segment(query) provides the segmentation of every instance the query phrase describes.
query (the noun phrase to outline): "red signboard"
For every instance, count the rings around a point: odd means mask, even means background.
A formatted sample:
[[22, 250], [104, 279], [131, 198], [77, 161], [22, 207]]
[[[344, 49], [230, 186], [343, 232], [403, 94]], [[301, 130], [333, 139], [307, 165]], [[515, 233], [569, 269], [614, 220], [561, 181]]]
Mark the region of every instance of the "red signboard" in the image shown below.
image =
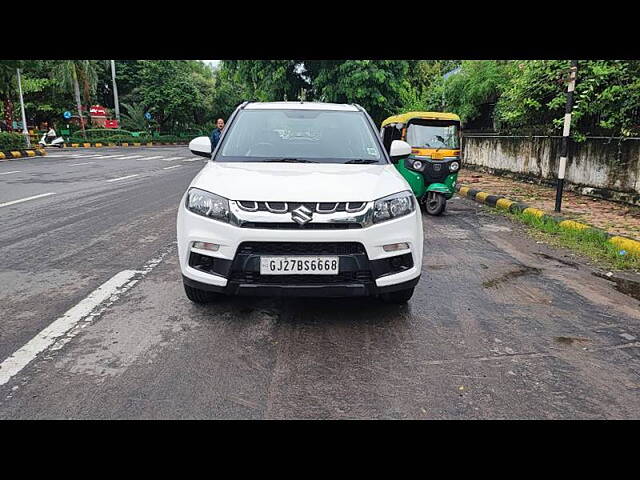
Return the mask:
[[101, 106], [97, 105], [91, 106], [90, 113], [91, 116], [95, 116], [106, 117], [107, 113], [105, 108]]
[[119, 128], [118, 121], [116, 120], [106, 120], [105, 123], [105, 128]]

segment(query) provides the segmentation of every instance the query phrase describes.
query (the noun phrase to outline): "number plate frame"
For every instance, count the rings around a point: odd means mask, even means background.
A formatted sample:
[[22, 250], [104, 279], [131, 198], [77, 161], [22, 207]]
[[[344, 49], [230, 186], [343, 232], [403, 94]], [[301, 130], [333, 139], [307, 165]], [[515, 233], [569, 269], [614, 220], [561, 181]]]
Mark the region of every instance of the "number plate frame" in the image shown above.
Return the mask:
[[260, 275], [335, 275], [339, 274], [339, 256], [260, 256]]

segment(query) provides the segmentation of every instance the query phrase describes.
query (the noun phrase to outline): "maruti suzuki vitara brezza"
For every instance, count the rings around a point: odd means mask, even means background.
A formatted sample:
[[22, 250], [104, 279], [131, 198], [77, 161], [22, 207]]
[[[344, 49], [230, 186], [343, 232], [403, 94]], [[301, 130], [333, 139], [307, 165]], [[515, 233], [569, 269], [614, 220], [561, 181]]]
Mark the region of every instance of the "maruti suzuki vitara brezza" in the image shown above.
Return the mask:
[[180, 204], [177, 219], [178, 254], [186, 295], [192, 301], [202, 303], [227, 295], [304, 296], [318, 297], [379, 296], [385, 301], [401, 303], [409, 300], [420, 277], [423, 251], [422, 215], [410, 187], [393, 165], [411, 153], [411, 146], [400, 140], [394, 141], [389, 151], [385, 150], [372, 120], [363, 108], [357, 105], [299, 102], [244, 103], [233, 112], [213, 152], [208, 136], [196, 138], [189, 144], [192, 152], [210, 159], [191, 183]]

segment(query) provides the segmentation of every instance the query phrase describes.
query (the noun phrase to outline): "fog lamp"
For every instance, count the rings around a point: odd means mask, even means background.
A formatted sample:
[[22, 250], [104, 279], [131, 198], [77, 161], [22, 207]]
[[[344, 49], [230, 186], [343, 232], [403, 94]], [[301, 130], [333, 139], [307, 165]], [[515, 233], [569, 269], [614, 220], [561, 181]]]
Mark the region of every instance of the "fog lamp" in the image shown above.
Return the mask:
[[218, 251], [220, 246], [220, 245], [212, 243], [197, 241], [193, 243], [193, 248], [203, 250], [214, 251]]
[[403, 250], [408, 250], [409, 248], [409, 244], [405, 242], [401, 242], [403, 243], [398, 243], [386, 245], [383, 246], [383, 250], [387, 252]]

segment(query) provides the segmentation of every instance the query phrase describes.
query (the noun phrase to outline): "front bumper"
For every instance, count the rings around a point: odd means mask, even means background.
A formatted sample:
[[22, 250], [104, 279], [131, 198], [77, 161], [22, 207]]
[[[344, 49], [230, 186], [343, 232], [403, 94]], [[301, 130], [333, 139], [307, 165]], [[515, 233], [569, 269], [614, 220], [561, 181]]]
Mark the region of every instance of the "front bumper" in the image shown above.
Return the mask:
[[[179, 209], [177, 222], [178, 250], [181, 270], [185, 283], [200, 289], [235, 295], [338, 296], [366, 296], [412, 287], [417, 283], [421, 272], [423, 245], [422, 219], [419, 209], [407, 216], [360, 229], [328, 230], [288, 230], [241, 228], [194, 214], [185, 209], [182, 202]], [[259, 271], [259, 254], [277, 255], [316, 254], [340, 255], [340, 276], [291, 275], [283, 276], [260, 276]], [[210, 266], [205, 267], [194, 258], [192, 246], [195, 241], [214, 243], [220, 245], [217, 252], [196, 252], [211, 258]], [[304, 245], [332, 245], [360, 244], [361, 249], [320, 252], [304, 251]], [[258, 247], [270, 245], [299, 245], [302, 251], [265, 252]], [[409, 244], [409, 249], [395, 252], [384, 252], [383, 245], [402, 242]], [[402, 261], [394, 260], [396, 267], [391, 266], [392, 257], [402, 257]], [[247, 245], [259, 245], [255, 251], [247, 250]]]

